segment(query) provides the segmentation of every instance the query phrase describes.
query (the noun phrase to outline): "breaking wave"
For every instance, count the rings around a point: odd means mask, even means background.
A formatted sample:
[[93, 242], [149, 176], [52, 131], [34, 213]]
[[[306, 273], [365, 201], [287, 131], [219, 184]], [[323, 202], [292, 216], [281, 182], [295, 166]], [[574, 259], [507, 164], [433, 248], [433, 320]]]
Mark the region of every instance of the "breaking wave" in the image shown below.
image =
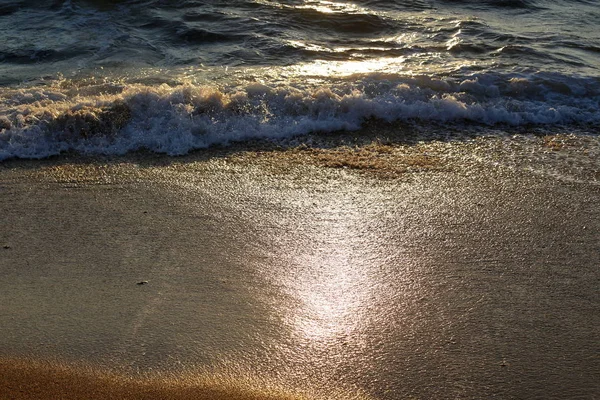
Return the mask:
[[170, 155], [181, 155], [195, 149], [253, 139], [280, 139], [312, 133], [359, 129], [366, 119], [376, 118], [388, 121], [403, 121], [423, 125], [438, 123], [522, 126], [527, 125], [573, 125], [600, 126], [600, 79], [550, 74], [514, 75], [484, 74], [458, 78], [417, 76], [410, 77], [386, 74], [368, 74], [329, 81], [325, 84], [276, 84], [253, 83], [221, 87], [188, 83], [150, 85], [138, 83], [129, 84], [116, 82], [90, 83], [63, 81], [51, 85], [4, 89], [0, 93], [0, 160], [15, 158], [42, 158], [70, 151], [86, 154], [121, 154], [142, 149]]

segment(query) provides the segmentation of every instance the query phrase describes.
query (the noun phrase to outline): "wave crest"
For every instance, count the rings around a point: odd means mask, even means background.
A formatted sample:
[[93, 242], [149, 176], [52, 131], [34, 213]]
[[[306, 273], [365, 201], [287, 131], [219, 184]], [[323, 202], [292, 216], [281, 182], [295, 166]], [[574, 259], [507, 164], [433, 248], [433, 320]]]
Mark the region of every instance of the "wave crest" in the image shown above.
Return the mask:
[[172, 86], [164, 84], [157, 86], [137, 84], [129, 85], [107, 84], [99, 85], [63, 83], [54, 87], [38, 87], [4, 90], [1, 97], [0, 112], [0, 160], [14, 157], [31, 158], [47, 157], [68, 150], [98, 154], [120, 154], [141, 149], [174, 155], [184, 154], [194, 149], [257, 138], [276, 139], [311, 133], [358, 129], [366, 119], [377, 118], [389, 121], [406, 121], [422, 124], [445, 122], [461, 124], [509, 125], [548, 124], [600, 124], [600, 82], [594, 78], [578, 78], [562, 76], [507, 76], [484, 74], [459, 79], [423, 76], [407, 77], [384, 75], [369, 75], [313, 86], [254, 83], [226, 88], [194, 85], [187, 83]]

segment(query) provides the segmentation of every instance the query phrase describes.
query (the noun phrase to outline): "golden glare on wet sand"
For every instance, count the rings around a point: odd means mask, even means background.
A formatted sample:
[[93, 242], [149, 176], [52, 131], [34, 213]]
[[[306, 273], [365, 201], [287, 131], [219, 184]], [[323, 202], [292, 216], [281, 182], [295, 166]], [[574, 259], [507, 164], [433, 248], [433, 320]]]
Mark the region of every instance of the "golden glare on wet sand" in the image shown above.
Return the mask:
[[280, 390], [262, 387], [258, 384], [246, 380], [229, 377], [188, 374], [176, 377], [155, 377], [135, 378], [97, 370], [92, 368], [47, 361], [48, 362], [19, 359], [0, 359], [0, 398], [16, 400], [58, 400], [79, 400], [83, 399], [94, 400], [136, 400], [141, 399], [192, 400], [310, 400], [310, 398], [299, 394], [290, 394]]

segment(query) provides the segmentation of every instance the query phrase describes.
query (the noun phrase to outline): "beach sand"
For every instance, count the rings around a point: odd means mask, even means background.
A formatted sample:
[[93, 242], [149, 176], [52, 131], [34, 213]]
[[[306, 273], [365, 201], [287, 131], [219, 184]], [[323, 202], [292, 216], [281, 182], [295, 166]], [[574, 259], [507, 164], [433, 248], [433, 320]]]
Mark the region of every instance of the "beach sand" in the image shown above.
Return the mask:
[[106, 399], [123, 400], [150, 399], [247, 400], [304, 400], [308, 398], [298, 394], [293, 394], [248, 381], [221, 376], [193, 375], [138, 377], [120, 375], [89, 366], [71, 364], [67, 365], [58, 361], [43, 361], [28, 359], [0, 359], [0, 392], [3, 399]]
[[[0, 164], [0, 203], [2, 211], [0, 237], [0, 398], [299, 398], [505, 398], [596, 398], [600, 393], [600, 306], [599, 291], [600, 217], [597, 161], [582, 157], [573, 162], [540, 163], [538, 158], [572, 160], [574, 152], [566, 140], [535, 139], [536, 152], [519, 143], [522, 155], [493, 153], [518, 140], [411, 143], [319, 148], [212, 150], [175, 158], [144, 154], [107, 158], [68, 155], [43, 161], [11, 161]], [[244, 392], [237, 397], [223, 393], [225, 386]], [[177, 385], [159, 377], [178, 377]], [[259, 390], [273, 390], [269, 397]]]

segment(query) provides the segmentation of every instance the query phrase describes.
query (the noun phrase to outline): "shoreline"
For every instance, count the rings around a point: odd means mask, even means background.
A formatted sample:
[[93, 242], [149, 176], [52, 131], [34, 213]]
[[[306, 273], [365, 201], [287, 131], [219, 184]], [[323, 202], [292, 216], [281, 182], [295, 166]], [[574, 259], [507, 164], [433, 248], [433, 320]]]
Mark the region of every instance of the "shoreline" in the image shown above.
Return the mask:
[[[13, 158], [0, 161], [0, 172], [13, 169], [37, 169], [49, 165], [77, 164], [82, 165], [105, 165], [134, 164], [142, 168], [194, 163], [210, 162], [216, 160], [250, 165], [272, 163], [283, 165], [285, 172], [290, 171], [303, 164], [327, 169], [346, 169], [379, 179], [394, 179], [406, 173], [439, 171], [454, 167], [458, 171], [476, 167], [489, 168], [502, 167], [517, 168], [523, 171], [535, 168], [535, 162], [546, 162], [558, 157], [576, 163], [586, 159], [587, 165], [576, 166], [591, 173], [596, 183], [600, 181], [600, 131], [592, 126], [583, 125], [569, 126], [520, 126], [469, 124], [465, 125], [453, 123], [448, 124], [434, 123], [428, 125], [406, 122], [388, 122], [375, 118], [365, 120], [360, 129], [348, 131], [321, 132], [282, 139], [254, 139], [192, 150], [185, 154], [172, 156], [143, 149], [120, 155], [98, 154], [81, 154], [71, 151], [41, 159]], [[533, 153], [539, 153], [534, 159], [528, 159]]]

